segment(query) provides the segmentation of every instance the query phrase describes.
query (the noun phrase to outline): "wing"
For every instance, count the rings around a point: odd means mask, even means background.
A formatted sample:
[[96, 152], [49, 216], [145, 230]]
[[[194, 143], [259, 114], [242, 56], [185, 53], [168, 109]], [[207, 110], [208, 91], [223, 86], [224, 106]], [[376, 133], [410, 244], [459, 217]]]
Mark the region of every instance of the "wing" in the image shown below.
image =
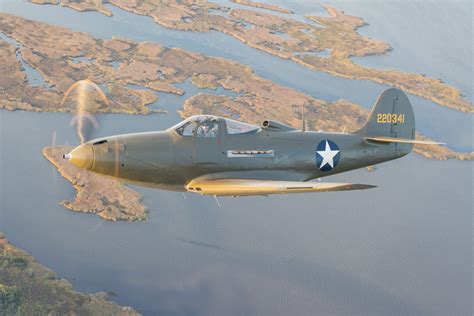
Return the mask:
[[242, 179], [194, 179], [186, 187], [187, 191], [204, 195], [225, 196], [247, 196], [258, 195], [281, 194], [295, 193], [314, 192], [342, 191], [353, 190], [360, 190], [373, 188], [376, 186], [362, 184], [340, 183], [303, 182], [293, 181], [274, 181], [264, 180]]

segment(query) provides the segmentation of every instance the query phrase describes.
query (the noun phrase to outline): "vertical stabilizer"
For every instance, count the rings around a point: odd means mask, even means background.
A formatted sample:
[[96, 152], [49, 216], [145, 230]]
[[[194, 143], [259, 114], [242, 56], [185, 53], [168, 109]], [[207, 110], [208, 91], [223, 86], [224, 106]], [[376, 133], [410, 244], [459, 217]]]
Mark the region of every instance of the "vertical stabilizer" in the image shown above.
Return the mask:
[[394, 152], [398, 156], [409, 153], [412, 149], [414, 143], [416, 143], [415, 138], [415, 120], [413, 110], [409, 100], [405, 93], [398, 89], [394, 88], [389, 88], [379, 95], [365, 124], [356, 134], [360, 135], [367, 141], [385, 146], [392, 144]]
[[415, 120], [412, 107], [405, 93], [398, 89], [394, 88], [390, 88], [381, 93], [377, 99], [365, 124], [357, 133], [358, 133], [365, 137], [385, 137], [390, 138], [413, 139], [415, 138]]

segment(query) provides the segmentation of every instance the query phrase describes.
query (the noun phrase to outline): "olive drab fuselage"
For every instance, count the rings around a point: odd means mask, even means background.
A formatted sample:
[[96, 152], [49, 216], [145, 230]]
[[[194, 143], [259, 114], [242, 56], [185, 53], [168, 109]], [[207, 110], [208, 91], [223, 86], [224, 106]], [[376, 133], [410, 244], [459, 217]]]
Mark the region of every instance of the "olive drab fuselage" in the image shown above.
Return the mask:
[[[77, 147], [65, 157], [77, 166], [139, 185], [179, 191], [191, 191], [203, 194], [237, 195], [287, 193], [307, 190], [311, 191], [351, 189], [351, 184], [323, 185], [309, 185], [306, 181], [376, 164], [401, 157], [409, 153], [414, 144], [432, 144], [434, 142], [415, 140], [415, 119], [412, 107], [407, 96], [400, 89], [390, 88], [381, 93], [377, 99], [367, 120], [360, 130], [350, 133], [329, 133], [298, 130], [278, 122], [264, 121], [261, 127], [217, 116], [201, 115], [191, 117], [165, 131], [120, 135], [90, 141]], [[356, 188], [368, 188], [373, 186], [362, 185]]]
[[[205, 175], [211, 178], [232, 177], [251, 179], [305, 181], [376, 164], [403, 156], [410, 151], [411, 145], [392, 144], [376, 145], [366, 141], [358, 134], [311, 132], [304, 132], [281, 125], [277, 127], [257, 128], [249, 132], [229, 134], [227, 127], [227, 119], [208, 116], [201, 116], [188, 119], [194, 124], [192, 134], [183, 136], [179, 134], [176, 126], [165, 131], [120, 135], [96, 140], [86, 143], [94, 151], [94, 161], [90, 169], [96, 172], [116, 177], [139, 185], [181, 191], [190, 180]], [[336, 144], [339, 150], [338, 163], [330, 170], [322, 171], [317, 164], [317, 145], [327, 140]], [[201, 137], [198, 133], [200, 126], [207, 123], [206, 117], [217, 124], [216, 134], [211, 137]]]

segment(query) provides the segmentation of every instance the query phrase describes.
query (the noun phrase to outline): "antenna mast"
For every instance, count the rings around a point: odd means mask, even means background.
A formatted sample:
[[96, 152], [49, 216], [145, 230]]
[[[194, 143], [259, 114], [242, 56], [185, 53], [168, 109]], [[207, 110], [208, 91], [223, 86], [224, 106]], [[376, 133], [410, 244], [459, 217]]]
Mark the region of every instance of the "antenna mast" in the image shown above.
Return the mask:
[[305, 117], [305, 105], [303, 104], [301, 109], [302, 113], [302, 132], [305, 132], [306, 128]]

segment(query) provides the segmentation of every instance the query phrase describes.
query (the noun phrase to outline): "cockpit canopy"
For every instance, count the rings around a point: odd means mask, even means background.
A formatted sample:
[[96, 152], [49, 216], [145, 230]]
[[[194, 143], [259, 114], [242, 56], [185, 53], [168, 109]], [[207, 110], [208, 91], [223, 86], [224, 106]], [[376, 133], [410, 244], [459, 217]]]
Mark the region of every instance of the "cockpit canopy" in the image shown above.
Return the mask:
[[180, 136], [192, 136], [196, 128], [196, 136], [199, 137], [213, 138], [218, 136], [219, 123], [223, 122], [225, 127], [228, 134], [232, 135], [245, 134], [250, 134], [258, 132], [260, 128], [254, 125], [237, 121], [230, 119], [209, 115], [195, 115], [172, 127]]

